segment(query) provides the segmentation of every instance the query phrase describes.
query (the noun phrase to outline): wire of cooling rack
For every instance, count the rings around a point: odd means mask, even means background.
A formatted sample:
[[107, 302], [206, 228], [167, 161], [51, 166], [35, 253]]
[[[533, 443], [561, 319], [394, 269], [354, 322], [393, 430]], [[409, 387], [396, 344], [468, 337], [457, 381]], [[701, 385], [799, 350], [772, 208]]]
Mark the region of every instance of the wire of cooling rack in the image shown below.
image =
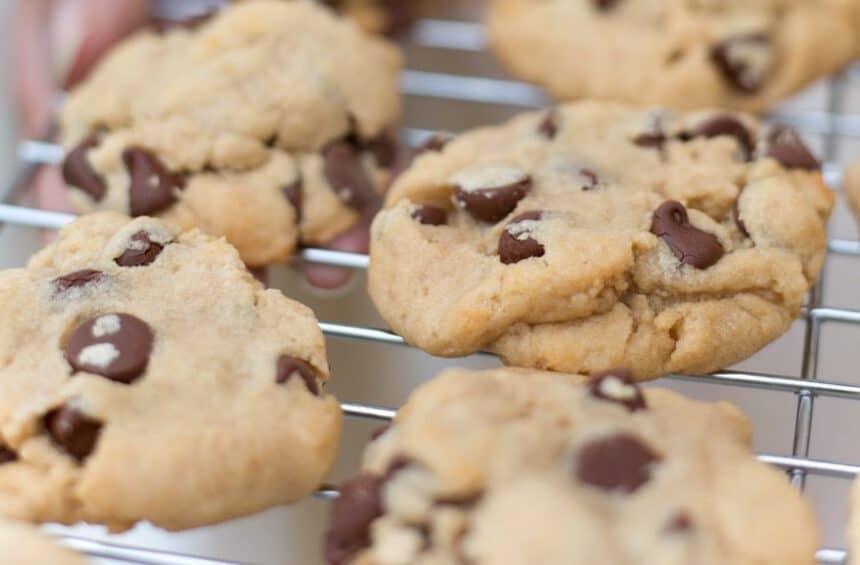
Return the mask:
[[[790, 455], [759, 454], [760, 460], [785, 470], [797, 487], [803, 489], [807, 475], [852, 479], [860, 472], [860, 466], [841, 462], [816, 460], [809, 457], [815, 398], [819, 396], [860, 400], [860, 387], [818, 378], [818, 358], [823, 324], [830, 323], [860, 325], [860, 311], [823, 307], [819, 282], [801, 316], [804, 327], [804, 346], [799, 377], [736, 371], [722, 371], [705, 378], [688, 375], [671, 375], [669, 379], [749, 388], [797, 395], [793, 448]], [[549, 98], [537, 87], [517, 81], [414, 70], [404, 72], [402, 87], [407, 96], [527, 108], [545, 106]], [[41, 165], [55, 165], [62, 159], [62, 149], [49, 141], [51, 129], [39, 140], [22, 141], [18, 149], [19, 165], [8, 188], [0, 197], [0, 227], [6, 224], [56, 230], [74, 219], [74, 215], [33, 209], [11, 204], [22, 193], [25, 180]], [[840, 167], [833, 161], [839, 137], [860, 137], [860, 115], [852, 116], [842, 114], [844, 83], [860, 76], [859, 66], [831, 81], [827, 109], [819, 112], [778, 112], [769, 117], [790, 124], [802, 131], [825, 136], [824, 156], [828, 159], [823, 168], [825, 179], [832, 187], [841, 184]], [[89, 556], [145, 565], [237, 565], [236, 563], [154, 549], [142, 548], [63, 534], [59, 538], [64, 544]], [[409, 39], [413, 44], [426, 48], [480, 53], [486, 46], [482, 26], [469, 22], [424, 19], [415, 25]], [[333, 323], [319, 323], [326, 336], [390, 345], [407, 346], [403, 339], [387, 330]], [[357, 269], [366, 269], [369, 263], [366, 255], [321, 249], [304, 249], [300, 256], [307, 261]], [[341, 403], [344, 413], [351, 418], [389, 420], [396, 414], [394, 409], [356, 403]], [[860, 258], [860, 241], [833, 239], [828, 242], [828, 255]], [[846, 551], [833, 548], [822, 548], [817, 553], [818, 563], [844, 563]], [[413, 145], [432, 132], [408, 127], [403, 133]], [[339, 495], [334, 487], [322, 486], [314, 496], [329, 501]]]

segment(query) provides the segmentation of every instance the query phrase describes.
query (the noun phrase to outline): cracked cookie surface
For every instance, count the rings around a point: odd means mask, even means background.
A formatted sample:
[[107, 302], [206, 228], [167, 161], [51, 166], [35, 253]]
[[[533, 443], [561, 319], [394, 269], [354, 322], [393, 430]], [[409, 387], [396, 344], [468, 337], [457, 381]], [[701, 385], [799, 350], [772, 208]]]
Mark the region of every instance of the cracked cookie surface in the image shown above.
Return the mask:
[[300, 499], [314, 491], [333, 463], [342, 418], [337, 401], [322, 388], [328, 374], [324, 341], [311, 310], [273, 290], [264, 290], [243, 265], [236, 251], [225, 242], [197, 231], [178, 233], [156, 219], [143, 217], [132, 220], [115, 212], [101, 212], [84, 217], [63, 229], [57, 241], [34, 256], [27, 268], [0, 272], [0, 301], [5, 315], [0, 339], [0, 514], [30, 521], [91, 522], [122, 530], [143, 519], [168, 529], [183, 529], [221, 521]]
[[332, 565], [452, 565], [460, 562], [481, 565], [519, 565], [532, 562], [547, 565], [721, 565], [813, 565], [819, 538], [811, 508], [780, 472], [756, 461], [750, 449], [751, 427], [745, 417], [729, 403], [702, 403], [662, 389], [639, 390], [621, 370], [609, 371], [583, 385], [564, 375], [515, 368], [478, 372], [453, 369], [420, 387], [399, 412], [393, 424], [367, 446], [361, 475], [341, 485], [341, 498], [334, 502], [326, 542], [326, 557]]
[[489, 39], [495, 51], [514, 73], [541, 84], [560, 99], [595, 98], [645, 104], [658, 104], [680, 109], [722, 107], [761, 112], [800, 88], [835, 71], [852, 60], [860, 49], [854, 24], [860, 10], [854, 0], [492, 0], [488, 18]]
[[133, 215], [157, 215], [184, 228], [195, 227], [229, 238], [249, 265], [258, 266], [287, 259], [298, 243], [321, 244], [373, 212], [396, 156], [397, 144], [390, 131], [400, 111], [398, 76], [402, 59], [393, 45], [364, 33], [352, 23], [309, 1], [257, 0], [228, 7], [194, 29], [174, 28], [141, 32], [119, 45], [84, 84], [72, 93], [62, 112], [63, 142], [68, 151], [63, 171], [73, 205], [80, 211], [110, 209]]
[[817, 162], [794, 131], [783, 126], [764, 126], [749, 116], [713, 111], [676, 115], [663, 111], [642, 111], [614, 104], [592, 102], [567, 105], [547, 112], [521, 115], [505, 125], [476, 130], [422, 154], [394, 185], [371, 230], [370, 294], [383, 318], [410, 343], [438, 356], [462, 356], [483, 349], [499, 354], [507, 364], [586, 374], [610, 366], [629, 366], [638, 380], [672, 372], [707, 373], [744, 359], [787, 330], [821, 269], [826, 245], [825, 225], [834, 198], [823, 182]]

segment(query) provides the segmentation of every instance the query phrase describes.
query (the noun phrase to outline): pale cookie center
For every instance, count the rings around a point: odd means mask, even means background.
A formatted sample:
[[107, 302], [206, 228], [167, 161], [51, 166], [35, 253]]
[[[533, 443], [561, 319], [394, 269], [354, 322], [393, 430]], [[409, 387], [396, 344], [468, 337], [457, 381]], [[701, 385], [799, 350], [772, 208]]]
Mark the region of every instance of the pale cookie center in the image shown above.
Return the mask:
[[121, 328], [121, 322], [120, 317], [114, 314], [102, 316], [95, 320], [95, 322], [92, 328], [92, 335], [97, 338], [118, 333]]
[[456, 174], [450, 178], [450, 183], [463, 191], [470, 192], [481, 190], [490, 190], [517, 184], [525, 181], [529, 178], [527, 173], [517, 168], [502, 166], [491, 165], [467, 169]]
[[111, 343], [100, 343], [86, 347], [80, 351], [77, 360], [79, 364], [89, 366], [105, 369], [115, 360], [119, 357], [120, 353], [118, 349]]

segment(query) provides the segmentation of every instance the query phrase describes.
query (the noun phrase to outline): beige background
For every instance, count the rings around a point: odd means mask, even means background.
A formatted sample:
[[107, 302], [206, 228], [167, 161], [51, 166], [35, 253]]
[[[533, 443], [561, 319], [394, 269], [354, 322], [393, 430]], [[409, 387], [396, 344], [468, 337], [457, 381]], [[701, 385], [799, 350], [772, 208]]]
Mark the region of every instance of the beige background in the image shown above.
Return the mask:
[[[301, 565], [321, 562], [318, 551], [327, 503], [311, 499], [291, 509], [279, 509], [224, 525], [181, 534], [165, 534], [144, 526], [116, 539], [154, 547], [170, 548], [191, 553], [264, 564], [285, 563]], [[486, 366], [494, 363], [488, 359], [440, 360], [402, 348], [332, 339], [328, 340], [334, 379], [331, 388], [341, 400], [395, 407], [404, 401], [409, 391], [442, 367], [455, 365]], [[750, 415], [757, 429], [756, 448], [765, 453], [790, 454], [796, 401], [792, 394], [728, 388], [711, 384], [704, 378], [700, 384], [663, 383], [703, 399], [727, 399], [737, 403]], [[854, 439], [860, 418], [860, 406], [847, 401], [823, 398], [816, 402], [812, 450], [812, 457], [860, 464], [860, 444]], [[287, 293], [313, 306], [322, 321], [384, 326], [371, 309], [360, 280], [338, 295], [324, 296], [311, 292], [284, 269], [277, 270], [276, 279]], [[474, 125], [500, 120], [518, 110], [514, 108], [410, 98], [407, 103], [407, 126], [458, 131]], [[819, 375], [822, 380], [860, 384], [858, 371], [860, 328], [834, 324], [825, 327]], [[840, 479], [811, 478], [807, 488], [822, 521], [827, 547], [841, 547], [848, 482]], [[487, 55], [440, 52], [423, 48], [409, 48], [411, 68], [493, 76], [504, 76]], [[860, 258], [831, 258], [827, 266], [825, 305], [860, 309]], [[799, 375], [803, 332], [799, 323], [793, 331], [744, 364], [744, 368], [787, 376]], [[0, 58], [0, 151], [1, 183], [9, 180], [14, 160], [13, 125], [7, 97], [9, 71], [14, 59]], [[20, 266], [37, 243], [34, 231], [7, 227], [0, 236], [0, 266]], [[348, 419], [341, 458], [333, 477], [338, 479], [356, 468], [361, 447], [375, 424]], [[826, 107], [827, 85], [816, 85], [784, 108], [811, 112]], [[833, 223], [833, 236], [855, 239], [855, 229], [841, 202]], [[857, 139], [842, 139], [834, 159], [843, 160], [860, 151]], [[860, 81], [848, 88], [848, 111], [860, 111]], [[0, 0], [0, 21], [8, 23], [11, 0]], [[820, 151], [822, 141], [814, 136], [807, 136]], [[99, 528], [87, 528], [87, 535], [101, 535]]]

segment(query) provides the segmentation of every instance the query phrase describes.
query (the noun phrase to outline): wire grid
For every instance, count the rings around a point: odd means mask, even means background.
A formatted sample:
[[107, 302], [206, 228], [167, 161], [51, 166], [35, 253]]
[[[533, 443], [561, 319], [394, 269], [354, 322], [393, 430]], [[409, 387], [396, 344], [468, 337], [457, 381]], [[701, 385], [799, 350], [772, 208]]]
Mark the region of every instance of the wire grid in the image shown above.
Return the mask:
[[[860, 386], [817, 379], [822, 327], [828, 323], [860, 325], [860, 311], [841, 308], [829, 308], [822, 305], [823, 278], [811, 292], [801, 317], [804, 328], [802, 360], [798, 377], [739, 371], [721, 371], [706, 378], [707, 383], [795, 394], [797, 398], [791, 455], [758, 454], [760, 460], [785, 470], [796, 487], [804, 490], [807, 476], [814, 475], [851, 480], [860, 472], [860, 466], [837, 461], [809, 459], [815, 401], [818, 396], [860, 400]], [[545, 107], [550, 101], [541, 90], [531, 85], [511, 80], [434, 72], [412, 69], [403, 74], [402, 89], [407, 97], [429, 98], [463, 104], [502, 105], [518, 108]], [[814, 112], [778, 112], [770, 115], [771, 119], [790, 124], [805, 133], [824, 136], [824, 177], [831, 186], [841, 185], [840, 167], [834, 161], [841, 138], [860, 138], [860, 115], [843, 114], [846, 83], [860, 79], [860, 67], [855, 67], [830, 80], [825, 110]], [[62, 158], [62, 149], [51, 141], [55, 127], [49, 127], [40, 140], [24, 140], [18, 146], [18, 165], [10, 182], [0, 194], [0, 229], [6, 224], [37, 228], [56, 229], [74, 220], [75, 215], [41, 210], [10, 204], [23, 195], [25, 185], [40, 166], [58, 164]], [[107, 542], [64, 534], [59, 537], [65, 545], [92, 557], [149, 565], [237, 565], [233, 562]], [[409, 44], [429, 49], [477, 53], [485, 49], [485, 39], [480, 25], [463, 21], [424, 19], [416, 23], [406, 40]], [[407, 345], [401, 337], [384, 329], [320, 322], [320, 328], [327, 336], [394, 345]], [[300, 255], [305, 261], [365, 270], [369, 264], [367, 255], [319, 249], [304, 249]], [[387, 421], [393, 418], [395, 409], [357, 403], [341, 403], [346, 417]], [[828, 256], [860, 257], [860, 241], [832, 238], [828, 244]], [[823, 548], [816, 553], [819, 563], [844, 563], [847, 555], [843, 549]], [[415, 144], [432, 131], [407, 127], [403, 133], [409, 143]], [[319, 499], [330, 500], [339, 496], [335, 487], [323, 486], [314, 494]], [[703, 382], [702, 376], [672, 375], [666, 378], [678, 381]]]

